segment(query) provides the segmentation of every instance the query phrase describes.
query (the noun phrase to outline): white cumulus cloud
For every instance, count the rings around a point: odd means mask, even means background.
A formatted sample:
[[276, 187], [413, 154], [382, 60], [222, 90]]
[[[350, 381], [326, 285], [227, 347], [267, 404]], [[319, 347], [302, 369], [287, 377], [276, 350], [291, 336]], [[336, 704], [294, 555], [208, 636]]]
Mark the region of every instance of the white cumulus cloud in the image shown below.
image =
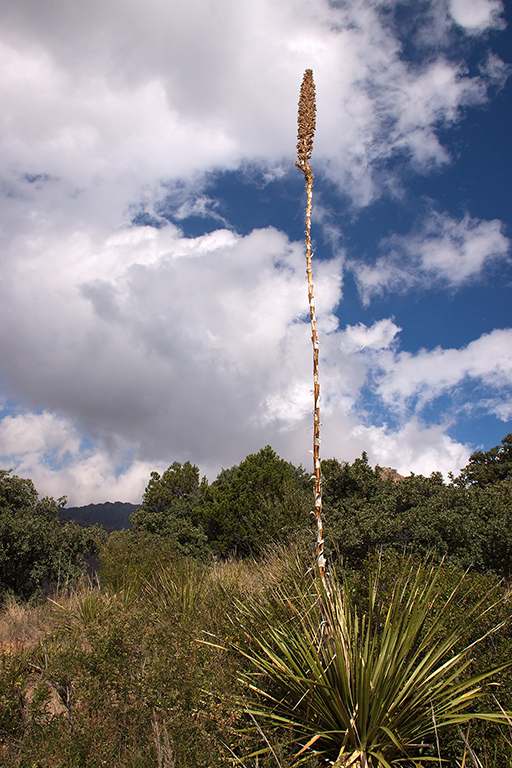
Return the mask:
[[493, 262], [508, 257], [511, 241], [502, 233], [502, 224], [499, 220], [485, 221], [467, 215], [458, 221], [445, 214], [433, 212], [414, 233], [407, 235], [394, 235], [381, 242], [380, 250], [385, 252], [373, 264], [351, 261], [347, 266], [354, 272], [363, 301], [368, 304], [373, 296], [393, 291], [404, 291], [415, 287], [423, 289], [439, 286], [457, 288], [471, 280], [479, 278], [486, 267]]
[[489, 28], [496, 27], [500, 28], [503, 22], [500, 17], [504, 10], [503, 3], [499, 0], [450, 0], [449, 5], [449, 11], [456, 23], [465, 28], [470, 32], [477, 33], [481, 32]]
[[508, 390], [508, 399], [510, 403], [512, 383], [512, 359], [510, 352], [512, 341], [512, 329], [498, 329], [484, 335], [460, 349], [449, 349], [437, 348], [433, 350], [422, 349], [418, 353], [400, 352], [391, 360], [386, 361], [385, 371], [378, 387], [381, 397], [387, 402], [400, 404], [413, 397], [417, 397], [422, 403], [430, 401], [444, 393], [448, 392], [468, 378], [489, 386]]
[[[489, 88], [504, 85], [507, 68], [496, 55], [473, 74], [449, 46], [455, 22], [473, 36], [500, 25], [501, 4], [494, 0], [452, 1], [431, 0], [415, 39], [421, 54], [416, 62], [406, 61], [402, 41], [380, 0], [243, 0], [190, 0], [87, 0], [15, 0], [0, 7], [0, 350], [3, 402], [15, 403], [0, 422], [2, 463], [32, 477], [43, 492], [68, 493], [74, 503], [121, 498], [137, 501], [149, 472], [176, 460], [192, 459], [211, 475], [268, 442], [296, 463], [309, 461], [311, 355], [302, 246], [270, 226], [238, 236], [207, 189], [210, 174], [259, 168], [265, 179], [280, 178], [294, 166], [297, 94], [304, 68], [313, 67], [319, 100], [314, 166], [349, 199], [355, 209], [373, 201], [387, 188], [398, 194], [401, 180], [386, 166], [394, 158], [422, 173], [451, 160], [438, 132], [460, 120], [468, 107], [487, 103]], [[385, 406], [419, 391], [440, 392], [444, 386], [429, 376], [422, 359], [440, 357], [452, 374], [445, 389], [465, 375], [483, 379], [497, 390], [487, 395], [494, 404], [509, 371], [499, 373], [497, 359], [481, 372], [471, 356], [477, 348], [489, 358], [492, 334], [461, 350], [434, 351], [409, 358], [399, 350], [399, 328], [391, 318], [339, 330], [336, 313], [342, 294], [342, 257], [314, 266], [321, 345], [325, 453], [354, 456], [371, 438], [376, 460], [386, 463], [393, 450], [399, 453], [393, 465], [427, 466], [437, 456], [443, 467], [453, 468], [461, 451], [438, 431], [408, 424], [410, 412], [399, 427], [372, 432], [357, 404], [370, 381]], [[417, 284], [417, 277], [455, 287], [479, 274], [491, 260], [503, 258], [509, 244], [498, 223], [466, 218], [457, 222], [439, 213], [421, 232], [392, 240], [376, 264], [354, 269], [364, 297]], [[178, 223], [193, 215], [216, 219], [217, 232], [186, 238], [176, 226], [133, 226], [137, 213], [147, 212], [161, 225], [163, 200], [170, 200]], [[430, 453], [420, 451], [421, 433]]]

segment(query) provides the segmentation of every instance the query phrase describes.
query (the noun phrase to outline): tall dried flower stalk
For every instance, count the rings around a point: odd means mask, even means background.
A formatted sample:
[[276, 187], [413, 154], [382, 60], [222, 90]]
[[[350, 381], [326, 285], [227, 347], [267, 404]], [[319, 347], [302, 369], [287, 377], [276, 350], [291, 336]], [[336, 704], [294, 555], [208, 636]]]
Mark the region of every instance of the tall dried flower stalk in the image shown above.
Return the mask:
[[325, 565], [322, 514], [322, 486], [320, 456], [320, 391], [318, 365], [319, 354], [312, 270], [311, 227], [311, 217], [314, 174], [310, 161], [313, 148], [313, 139], [316, 126], [316, 108], [315, 87], [312, 70], [307, 68], [303, 78], [298, 106], [298, 137], [296, 166], [303, 172], [307, 194], [306, 223], [305, 241], [306, 249], [308, 291], [313, 351], [314, 409], [314, 424], [313, 447], [315, 490], [314, 510], [316, 526], [316, 561], [320, 577], [324, 582], [325, 574]]

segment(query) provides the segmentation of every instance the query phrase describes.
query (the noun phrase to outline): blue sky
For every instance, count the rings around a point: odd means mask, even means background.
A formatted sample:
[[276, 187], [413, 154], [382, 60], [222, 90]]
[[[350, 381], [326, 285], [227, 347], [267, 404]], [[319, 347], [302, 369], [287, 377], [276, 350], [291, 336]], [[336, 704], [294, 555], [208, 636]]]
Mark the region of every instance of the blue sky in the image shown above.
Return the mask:
[[475, 448], [491, 448], [512, 430], [511, 236], [512, 11], [499, 0], [427, 0], [423, 2], [295, 0], [138, 1], [19, 0], [0, 9], [1, 112], [0, 123], [0, 293], [0, 465], [33, 478], [39, 490], [80, 504], [108, 500], [138, 501], [152, 469], [162, 470], [174, 460], [195, 462], [210, 477], [268, 443], [295, 464], [311, 464], [311, 364], [303, 240], [305, 196], [302, 176], [294, 166], [298, 93], [305, 68], [313, 68], [317, 90], [317, 128], [312, 162], [316, 174], [313, 211], [314, 273], [321, 346], [322, 456], [351, 461], [365, 449], [371, 461], [403, 472], [459, 471]]

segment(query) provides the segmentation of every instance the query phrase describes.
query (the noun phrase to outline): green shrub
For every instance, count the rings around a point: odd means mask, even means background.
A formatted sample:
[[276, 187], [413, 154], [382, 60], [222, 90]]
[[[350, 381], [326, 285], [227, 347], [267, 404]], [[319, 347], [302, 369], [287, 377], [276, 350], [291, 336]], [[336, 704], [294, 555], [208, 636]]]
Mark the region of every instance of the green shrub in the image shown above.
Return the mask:
[[0, 594], [9, 592], [26, 598], [53, 582], [57, 586], [66, 586], [73, 582], [86, 570], [84, 556], [98, 547], [99, 532], [96, 527], [85, 529], [71, 522], [63, 522], [59, 517], [59, 510], [65, 499], [56, 500], [46, 497], [40, 499], [32, 481], [13, 476], [8, 471], [0, 470]]
[[508, 479], [495, 483], [467, 485], [456, 482], [446, 485], [440, 473], [433, 473], [429, 478], [414, 475], [396, 480], [382, 480], [380, 467], [373, 469], [368, 465], [367, 457], [364, 453], [362, 459], [358, 459], [351, 465], [333, 460], [323, 461], [324, 481], [324, 502], [326, 529], [326, 547], [332, 557], [340, 556], [348, 567], [360, 568], [367, 555], [379, 549], [401, 552], [405, 549], [420, 556], [432, 555], [439, 560], [445, 558], [454, 565], [486, 571], [490, 570], [507, 578], [512, 575], [512, 481]]
[[299, 531], [309, 528], [312, 492], [312, 488], [307, 473], [278, 457], [269, 445], [255, 454], [248, 455], [244, 461], [228, 470], [222, 470], [218, 477], [204, 492], [202, 506], [195, 511], [204, 529], [213, 552], [221, 556], [233, 554], [237, 556], [260, 555], [274, 542], [284, 541]]

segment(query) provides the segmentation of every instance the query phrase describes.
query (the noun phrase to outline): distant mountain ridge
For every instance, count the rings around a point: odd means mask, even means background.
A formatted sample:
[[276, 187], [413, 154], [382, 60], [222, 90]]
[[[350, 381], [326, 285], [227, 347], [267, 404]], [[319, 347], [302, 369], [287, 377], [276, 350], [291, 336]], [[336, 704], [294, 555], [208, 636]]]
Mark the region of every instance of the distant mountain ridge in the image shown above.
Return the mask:
[[108, 530], [120, 530], [131, 526], [129, 518], [141, 505], [118, 501], [93, 504], [77, 507], [70, 507], [61, 509], [61, 518], [71, 520], [82, 525], [86, 525], [99, 524]]

